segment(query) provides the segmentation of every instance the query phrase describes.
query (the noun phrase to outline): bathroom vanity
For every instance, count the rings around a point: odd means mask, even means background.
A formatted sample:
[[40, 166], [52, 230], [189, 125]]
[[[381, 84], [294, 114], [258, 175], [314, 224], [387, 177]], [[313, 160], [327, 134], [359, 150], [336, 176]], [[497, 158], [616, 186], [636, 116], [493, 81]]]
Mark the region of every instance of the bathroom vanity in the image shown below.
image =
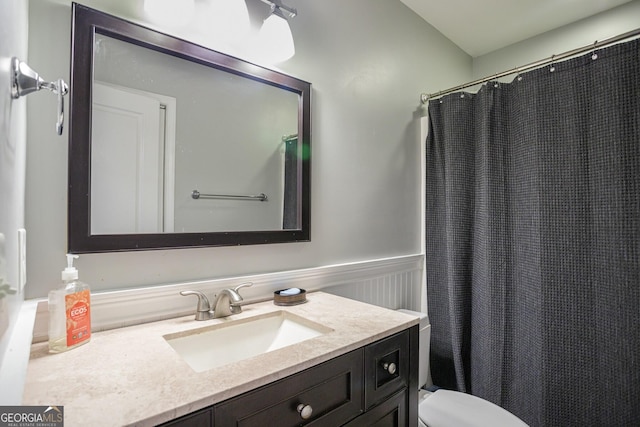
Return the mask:
[[165, 424], [165, 426], [200, 426], [204, 425], [225, 426], [264, 426], [268, 425], [291, 426], [310, 424], [338, 426], [389, 426], [408, 425], [410, 368], [411, 364], [409, 352], [411, 335], [415, 327], [328, 361], [260, 388]]
[[416, 331], [414, 327], [397, 334], [330, 360], [289, 377], [165, 424], [165, 426], [264, 426], [277, 425], [282, 427], [310, 424], [333, 426], [408, 426], [410, 371], [411, 367], [410, 342]]
[[[307, 425], [330, 426], [413, 426], [417, 424], [418, 319], [402, 313], [320, 292], [309, 293], [307, 303], [289, 307], [276, 306], [270, 301], [247, 305], [242, 313], [221, 319], [195, 321], [193, 315], [96, 333], [89, 344], [63, 354], [49, 354], [46, 342], [32, 345], [23, 405], [64, 405], [65, 425], [118, 426], [122, 425], [211, 426], [289, 426]], [[225, 342], [242, 338], [224, 339], [214, 334], [245, 324], [256, 330], [264, 319], [277, 318], [314, 328], [320, 332], [314, 337], [245, 358]], [[201, 366], [188, 358], [208, 336], [216, 337], [218, 353], [238, 353], [234, 360], [207, 366], [208, 357]], [[185, 339], [192, 347], [180, 348], [176, 342]]]

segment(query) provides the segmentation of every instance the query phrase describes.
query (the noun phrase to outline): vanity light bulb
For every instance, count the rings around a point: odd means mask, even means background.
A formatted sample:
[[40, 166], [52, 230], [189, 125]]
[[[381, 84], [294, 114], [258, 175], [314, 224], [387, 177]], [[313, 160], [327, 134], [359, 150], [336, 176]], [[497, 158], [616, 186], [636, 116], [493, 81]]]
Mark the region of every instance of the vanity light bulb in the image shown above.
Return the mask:
[[282, 62], [292, 57], [295, 53], [293, 37], [287, 20], [275, 14], [271, 14], [264, 22], [259, 34], [259, 44], [262, 48], [262, 53], [267, 61], [274, 62]]
[[197, 31], [206, 36], [215, 44], [223, 43], [233, 46], [242, 45], [250, 31], [250, 22], [248, 10], [244, 0], [211, 0], [203, 5], [203, 9], [198, 11], [196, 21]]
[[194, 15], [195, 5], [195, 0], [144, 0], [144, 10], [149, 20], [159, 25], [174, 28], [182, 27], [188, 24], [192, 19]]

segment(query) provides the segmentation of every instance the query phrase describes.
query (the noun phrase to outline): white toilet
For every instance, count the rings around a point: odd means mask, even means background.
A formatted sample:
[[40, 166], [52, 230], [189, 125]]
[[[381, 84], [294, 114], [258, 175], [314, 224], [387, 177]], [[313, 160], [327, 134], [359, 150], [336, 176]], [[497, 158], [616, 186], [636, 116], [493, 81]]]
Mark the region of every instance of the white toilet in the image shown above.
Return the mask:
[[397, 310], [420, 318], [419, 347], [419, 383], [421, 388], [419, 392], [419, 404], [418, 409], [419, 417], [418, 426], [423, 427], [527, 427], [529, 426], [514, 415], [502, 408], [486, 400], [464, 393], [441, 389], [432, 392], [421, 389], [432, 385], [429, 366], [430, 326], [427, 316], [423, 313], [407, 310]]

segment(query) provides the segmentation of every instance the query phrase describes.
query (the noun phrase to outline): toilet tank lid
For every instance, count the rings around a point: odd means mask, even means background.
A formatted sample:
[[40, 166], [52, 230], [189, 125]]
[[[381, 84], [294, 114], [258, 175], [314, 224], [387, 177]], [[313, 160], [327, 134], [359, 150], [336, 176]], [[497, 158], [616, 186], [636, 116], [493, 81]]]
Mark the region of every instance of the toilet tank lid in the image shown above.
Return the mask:
[[400, 312], [417, 317], [419, 317], [420, 321], [420, 329], [422, 329], [428, 326], [429, 326], [429, 321], [428, 317], [426, 313], [419, 312], [405, 309], [399, 309], [396, 311]]
[[465, 393], [440, 389], [433, 393], [419, 404], [419, 417], [422, 422], [433, 427], [443, 426], [470, 427], [490, 426], [513, 427], [530, 427], [518, 417], [504, 409], [488, 401]]

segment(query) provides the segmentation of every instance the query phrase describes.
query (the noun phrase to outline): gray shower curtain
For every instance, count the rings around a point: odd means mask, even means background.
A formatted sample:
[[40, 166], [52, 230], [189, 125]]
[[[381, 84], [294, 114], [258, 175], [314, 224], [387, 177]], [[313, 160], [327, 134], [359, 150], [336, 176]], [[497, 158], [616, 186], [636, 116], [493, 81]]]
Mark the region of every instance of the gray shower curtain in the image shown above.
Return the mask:
[[640, 426], [640, 42], [635, 40], [590, 54], [525, 73], [511, 83], [488, 83], [476, 94], [452, 94], [429, 103], [430, 126], [427, 142], [426, 245], [428, 309], [432, 327], [431, 368], [435, 385], [468, 392], [503, 406], [532, 426]]

